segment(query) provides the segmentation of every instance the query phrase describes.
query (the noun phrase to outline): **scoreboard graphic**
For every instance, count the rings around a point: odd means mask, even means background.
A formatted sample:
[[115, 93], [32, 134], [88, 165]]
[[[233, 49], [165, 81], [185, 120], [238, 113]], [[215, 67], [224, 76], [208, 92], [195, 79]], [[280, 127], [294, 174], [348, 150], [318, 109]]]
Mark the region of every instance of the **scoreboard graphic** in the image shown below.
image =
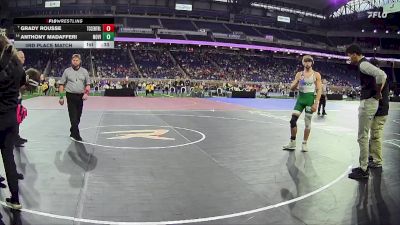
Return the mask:
[[109, 49], [114, 48], [114, 41], [115, 33], [114, 18], [14, 18], [14, 27], [15, 33], [14, 44], [16, 48], [24, 49], [25, 48], [60, 48], [69, 49], [86, 48]]

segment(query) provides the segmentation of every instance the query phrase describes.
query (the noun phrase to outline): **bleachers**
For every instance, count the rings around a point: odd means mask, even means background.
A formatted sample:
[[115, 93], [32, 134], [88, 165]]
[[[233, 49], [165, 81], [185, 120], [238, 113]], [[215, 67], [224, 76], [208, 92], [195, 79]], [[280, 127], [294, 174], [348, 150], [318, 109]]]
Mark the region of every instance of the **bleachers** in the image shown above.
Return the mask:
[[258, 28], [254, 28], [257, 30], [265, 36], [266, 35], [271, 35], [275, 38], [286, 40], [291, 40], [291, 38], [287, 35], [284, 33], [283, 34], [280, 30], [265, 28], [256, 27]]
[[218, 42], [228, 43], [241, 44], [249, 44], [249, 42], [245, 40], [237, 39], [226, 39], [220, 38], [216, 38], [214, 39]]
[[96, 76], [99, 77], [123, 78], [127, 76], [132, 77], [138, 77], [138, 73], [134, 67], [132, 62], [129, 57], [128, 50], [124, 49], [96, 49], [92, 50], [93, 60], [97, 72]]
[[338, 46], [349, 45], [353, 43], [354, 43], [355, 39], [356, 38], [350, 37], [328, 37], [329, 43], [333, 46]]
[[220, 72], [218, 67], [217, 67], [210, 61], [206, 55], [199, 51], [190, 52], [184, 51], [175, 51], [171, 52], [177, 61], [180, 65], [192, 79], [205, 80], [216, 80], [224, 78], [220, 76]]
[[253, 28], [254, 27], [241, 25], [234, 24], [227, 24], [227, 27], [233, 32], [242, 32], [247, 35], [250, 36], [263, 36], [258, 32]]
[[161, 19], [161, 22], [164, 28], [167, 28], [173, 30], [181, 30], [196, 31], [196, 29], [190, 20], [184, 20], [166, 19]]
[[399, 39], [387, 38], [383, 38], [382, 41], [382, 47], [383, 49], [400, 50], [400, 41]]
[[209, 36], [197, 35], [186, 35], [187, 39], [190, 40], [205, 41], [211, 42], [213, 41]]
[[[178, 76], [183, 78], [184, 74], [179, 70], [179, 65], [191, 79], [204, 80], [227, 80], [250, 81], [274, 83], [290, 83], [293, 79], [296, 72], [302, 69], [300, 60], [291, 55], [281, 56], [267, 52], [255, 54], [244, 50], [233, 50], [210, 47], [190, 47], [184, 48], [176, 46], [173, 47], [150, 45], [130, 46], [133, 57], [140, 71], [136, 70], [127, 49], [84, 49], [74, 50], [66, 49], [46, 50], [26, 50], [26, 67], [34, 67], [43, 71], [46, 63], [50, 58], [50, 71], [48, 76], [60, 77], [64, 70], [71, 65], [71, 54], [82, 54], [82, 66], [91, 72], [93, 64], [95, 73], [91, 76], [103, 78], [122, 78], [126, 77], [139, 78], [141, 73], [144, 78], [150, 78], [173, 79]], [[348, 65], [324, 61], [317, 59], [313, 68], [333, 85], [344, 86], [357, 86], [358, 82], [355, 70], [351, 70]]]
[[170, 57], [167, 51], [157, 50], [133, 50], [132, 53], [136, 62], [144, 77], [157, 78], [171, 79], [177, 76], [181, 76], [181, 73]]
[[370, 49], [380, 46], [380, 40], [377, 38], [362, 37], [358, 37], [356, 40], [356, 43], [363, 48]]
[[24, 52], [25, 57], [25, 61], [24, 66], [26, 69], [30, 68], [34, 68], [40, 70], [38, 71], [44, 72], [45, 66], [46, 68], [47, 63], [51, 56], [51, 51], [49, 51], [45, 49], [25, 49], [21, 50]]
[[159, 21], [158, 19], [154, 18], [146, 18], [137, 17], [133, 18], [127, 18], [127, 25], [128, 27], [137, 28], [151, 28], [151, 26], [160, 26]]
[[51, 60], [50, 71], [48, 75], [48, 76], [57, 77], [61, 77], [63, 73], [66, 68], [70, 67], [71, 63], [71, 58], [73, 54], [80, 54], [81, 56], [81, 66], [85, 68], [89, 71], [90, 71], [90, 50], [84, 49], [56, 49], [53, 53], [50, 49], [49, 51], [51, 55]]
[[206, 22], [202, 21], [195, 21], [196, 24], [199, 29], [203, 29], [202, 28], [211, 30], [212, 32], [219, 33], [232, 33], [221, 23]]
[[186, 40], [185, 36], [181, 35], [177, 35], [165, 34], [157, 34], [158, 37], [162, 39], [173, 39], [182, 40]]

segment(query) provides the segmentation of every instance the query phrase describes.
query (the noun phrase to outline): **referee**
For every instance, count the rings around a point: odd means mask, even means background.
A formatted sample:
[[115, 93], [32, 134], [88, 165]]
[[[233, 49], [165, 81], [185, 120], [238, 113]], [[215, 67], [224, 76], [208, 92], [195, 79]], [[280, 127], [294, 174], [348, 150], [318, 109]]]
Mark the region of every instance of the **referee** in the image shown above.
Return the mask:
[[327, 80], [325, 79], [323, 79], [322, 84], [322, 92], [319, 105], [318, 107], [318, 111], [317, 115], [320, 115], [320, 110], [322, 105], [322, 114], [323, 116], [327, 115], [325, 110], [327, 97]]
[[88, 99], [90, 88], [90, 80], [89, 75], [87, 70], [81, 67], [81, 55], [77, 54], [72, 55], [71, 66], [65, 70], [59, 83], [59, 89], [60, 97], [59, 101], [60, 105], [64, 105], [64, 86], [65, 86], [67, 102], [69, 115], [71, 126], [70, 131], [70, 135], [71, 139], [78, 141], [82, 141], [79, 130], [79, 125], [83, 107], [83, 101]]

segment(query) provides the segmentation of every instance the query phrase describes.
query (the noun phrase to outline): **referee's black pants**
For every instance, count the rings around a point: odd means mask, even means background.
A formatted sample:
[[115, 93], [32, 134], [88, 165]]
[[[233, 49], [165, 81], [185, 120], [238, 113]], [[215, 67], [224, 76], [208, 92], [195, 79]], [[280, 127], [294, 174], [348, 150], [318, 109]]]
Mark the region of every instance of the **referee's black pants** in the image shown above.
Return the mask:
[[318, 114], [320, 111], [322, 105], [323, 114], [324, 112], [325, 114], [326, 99], [326, 95], [321, 95], [319, 104], [318, 109]]
[[11, 195], [11, 200], [15, 202], [15, 201], [19, 202], [18, 193], [19, 195], [18, 180], [16, 166], [13, 151], [15, 143], [17, 132], [17, 126], [16, 109], [8, 112], [0, 112], [0, 146], [3, 162], [9, 188]]
[[72, 138], [73, 137], [80, 137], [79, 127], [80, 119], [82, 114], [83, 104], [83, 94], [76, 94], [67, 92], [66, 94], [67, 100], [68, 109], [71, 126], [70, 130]]

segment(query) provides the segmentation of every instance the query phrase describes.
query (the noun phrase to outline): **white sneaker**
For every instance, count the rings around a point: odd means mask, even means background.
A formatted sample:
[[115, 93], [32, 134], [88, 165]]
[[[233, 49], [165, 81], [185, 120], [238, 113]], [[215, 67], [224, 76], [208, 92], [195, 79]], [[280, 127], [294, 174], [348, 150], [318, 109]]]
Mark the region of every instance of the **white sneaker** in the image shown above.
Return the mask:
[[308, 150], [307, 143], [304, 143], [303, 141], [302, 146], [302, 150], [300, 151], [304, 152], [308, 152]]
[[296, 148], [296, 141], [294, 140], [290, 140], [289, 144], [284, 146], [283, 145], [283, 150], [295, 150]]

